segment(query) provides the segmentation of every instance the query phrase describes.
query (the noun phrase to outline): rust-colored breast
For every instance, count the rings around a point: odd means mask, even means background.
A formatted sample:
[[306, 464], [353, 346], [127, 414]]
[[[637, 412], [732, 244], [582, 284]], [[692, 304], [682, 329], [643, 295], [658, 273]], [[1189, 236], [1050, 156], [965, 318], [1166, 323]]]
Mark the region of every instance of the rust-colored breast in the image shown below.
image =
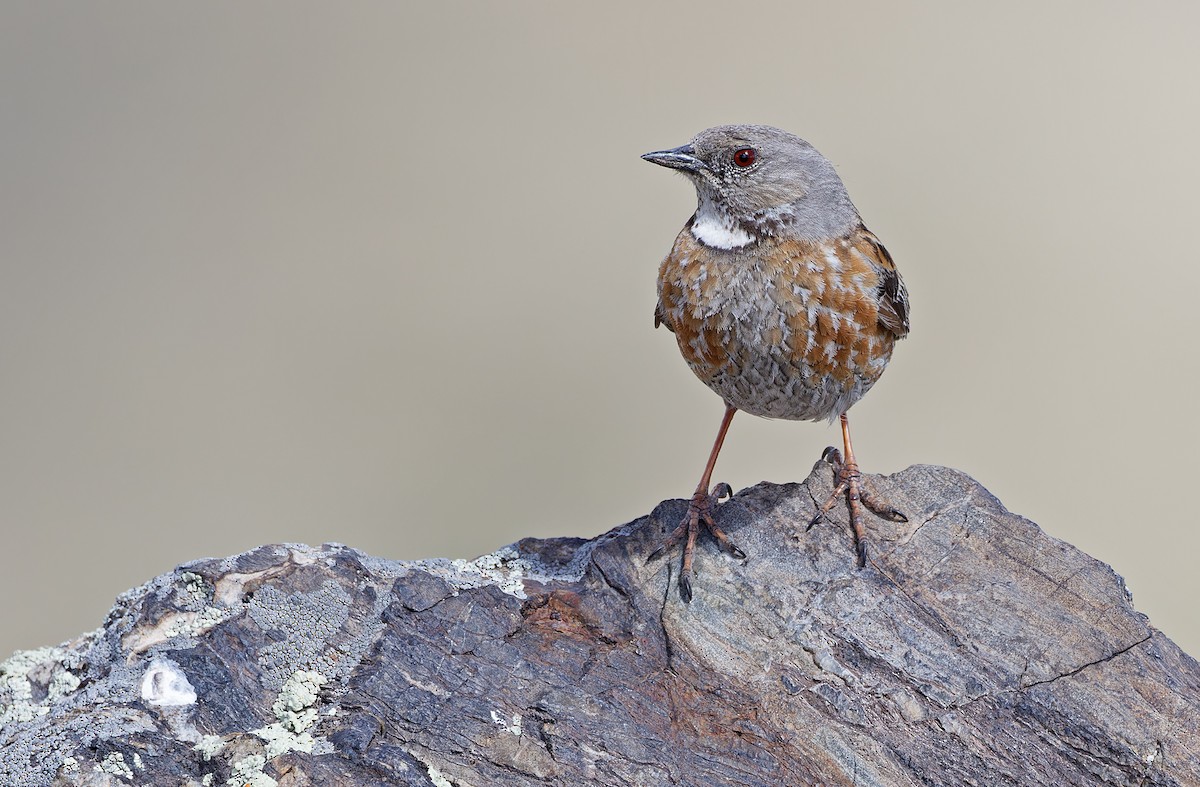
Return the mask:
[[735, 407], [757, 415], [801, 420], [835, 418], [861, 397], [879, 377], [888, 362], [896, 339], [908, 333], [907, 295], [890, 256], [874, 236], [863, 227], [841, 238], [820, 242], [795, 239], [765, 239], [742, 249], [727, 251], [703, 246], [686, 227], [660, 269], [657, 318], [674, 332], [683, 357], [699, 378]]

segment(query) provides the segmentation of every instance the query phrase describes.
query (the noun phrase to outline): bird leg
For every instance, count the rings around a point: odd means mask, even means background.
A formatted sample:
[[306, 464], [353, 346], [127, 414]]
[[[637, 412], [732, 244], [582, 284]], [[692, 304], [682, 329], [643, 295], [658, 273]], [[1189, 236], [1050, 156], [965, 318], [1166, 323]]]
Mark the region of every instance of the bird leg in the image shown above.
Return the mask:
[[719, 483], [710, 491], [711, 478], [720, 449], [736, 409], [728, 404], [717, 436], [700, 481], [689, 503], [687, 511], [681, 522], [650, 555], [646, 560], [651, 561], [660, 557], [680, 542], [685, 541], [678, 584], [680, 596], [687, 603], [692, 599], [693, 554], [697, 536], [701, 525], [712, 535], [722, 549], [738, 559], [745, 559], [745, 553], [734, 544], [715, 522], [713, 515], [719, 500], [732, 496], [732, 488], [727, 483]]
[[864, 505], [879, 517], [895, 522], [908, 522], [907, 517], [896, 509], [880, 501], [869, 488], [862, 476], [853, 453], [847, 414], [843, 412], [840, 417], [845, 453], [845, 458], [833, 447], [827, 448], [823, 454], [822, 459], [830, 462], [834, 469], [835, 487], [806, 527], [806, 532], [816, 525], [832, 508], [841, 497], [845, 495], [849, 511], [850, 520], [853, 531], [859, 567], [864, 567], [869, 560], [868, 547], [862, 520], [862, 509]]

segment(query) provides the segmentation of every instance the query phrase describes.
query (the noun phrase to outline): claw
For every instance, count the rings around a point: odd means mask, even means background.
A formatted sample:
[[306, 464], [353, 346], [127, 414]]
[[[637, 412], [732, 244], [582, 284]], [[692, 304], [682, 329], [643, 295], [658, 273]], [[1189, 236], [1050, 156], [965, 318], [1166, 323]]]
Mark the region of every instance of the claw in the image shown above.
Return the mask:
[[900, 523], [908, 522], [907, 516], [897, 509], [879, 500], [865, 479], [860, 479], [860, 498], [862, 503], [876, 515], [889, 521]]
[[845, 453], [844, 457], [835, 447], [827, 447], [820, 458], [833, 466], [835, 486], [830, 495], [817, 511], [805, 528], [806, 533], [826, 516], [838, 500], [845, 496], [854, 537], [855, 551], [859, 568], [864, 567], [871, 561], [862, 521], [861, 510], [864, 506], [880, 517], [895, 522], [908, 522], [907, 517], [899, 511], [879, 501], [861, 476], [852, 447], [847, 415], [842, 412], [840, 419]]
[[647, 563], [655, 561], [662, 557], [666, 553], [668, 544], [665, 542], [650, 553], [646, 560]]
[[688, 533], [689, 517], [686, 515], [684, 519], [647, 558], [647, 562], [651, 562], [657, 560], [685, 537]]
[[822, 506], [818, 510], [808, 525], [809, 530], [826, 515], [839, 500], [845, 497], [849, 511], [849, 516], [854, 536], [854, 544], [858, 565], [861, 569], [867, 564], [869, 556], [867, 551], [865, 534], [861, 519], [861, 501], [862, 497], [860, 484], [861, 476], [856, 464], [851, 461], [834, 465], [834, 469], [836, 484], [833, 490]]
[[727, 483], [720, 483], [715, 486], [712, 492], [697, 491], [690, 500], [688, 509], [680, 523], [647, 558], [647, 562], [656, 560], [680, 542], [684, 540], [683, 560], [678, 580], [679, 594], [683, 601], [688, 602], [692, 599], [693, 556], [696, 538], [701, 527], [709, 532], [722, 550], [738, 559], [746, 560], [746, 553], [738, 547], [733, 542], [716, 523], [713, 514], [719, 500], [732, 496], [732, 489]]
[[690, 603], [693, 597], [691, 578], [690, 572], [686, 574], [681, 573], [678, 579], [678, 586], [679, 594], [683, 602]]
[[[870, 552], [863, 525], [861, 510], [864, 506], [878, 516], [884, 519], [895, 522], [908, 522], [907, 518], [902, 512], [879, 501], [862, 477], [856, 464], [836, 461], [834, 467], [836, 485], [834, 489], [806, 526], [806, 533], [822, 520], [839, 500], [845, 497], [849, 511], [851, 525], [853, 529], [858, 567], [863, 568], [870, 562]], [[836, 449], [827, 449], [825, 455], [838, 455]], [[839, 461], [841, 456], [835, 456]]]
[[690, 602], [692, 598], [693, 556], [696, 538], [701, 525], [713, 536], [721, 548], [738, 559], [745, 559], [745, 553], [732, 542], [714, 521], [713, 514], [720, 500], [732, 497], [732, 488], [726, 483], [719, 483], [710, 489], [711, 476], [721, 447], [733, 416], [737, 411], [735, 407], [727, 403], [724, 415], [701, 479], [688, 505], [687, 511], [682, 521], [648, 557], [647, 561], [655, 560], [681, 541], [685, 541], [678, 583], [680, 597], [685, 602]]
[[[839, 461], [834, 467], [835, 479], [837, 483], [834, 489], [824, 503], [816, 512], [806, 527], [805, 532], [809, 531], [826, 516], [842, 495], [847, 493], [850, 487], [848, 475], [843, 476], [844, 465]], [[833, 453], [837, 455], [837, 451], [833, 448]], [[825, 453], [829, 454], [829, 448]]]

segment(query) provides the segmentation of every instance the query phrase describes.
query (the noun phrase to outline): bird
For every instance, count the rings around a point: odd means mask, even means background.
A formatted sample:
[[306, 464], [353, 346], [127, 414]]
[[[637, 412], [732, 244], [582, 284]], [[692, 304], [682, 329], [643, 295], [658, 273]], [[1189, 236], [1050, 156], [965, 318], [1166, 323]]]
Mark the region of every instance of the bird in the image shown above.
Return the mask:
[[739, 411], [769, 419], [840, 421], [844, 451], [829, 447], [821, 457], [833, 465], [835, 488], [807, 525], [810, 530], [845, 496], [859, 568], [871, 559], [863, 525], [863, 506], [884, 519], [904, 523], [906, 515], [878, 499], [863, 480], [852, 446], [847, 412], [877, 381], [890, 361], [896, 342], [909, 334], [909, 297], [891, 254], [864, 224], [833, 164], [803, 138], [767, 125], [724, 125], [706, 129], [682, 146], [643, 154], [642, 159], [684, 174], [696, 188], [697, 206], [659, 268], [654, 324], [672, 331], [685, 361], [698, 378], [723, 399], [725, 409], [713, 447], [682, 521], [647, 558], [653, 561], [684, 542], [677, 589], [684, 602], [692, 601], [693, 555], [699, 529], [704, 528], [724, 551], [741, 560], [747, 556], [719, 527], [713, 515], [720, 501], [733, 493], [727, 483], [709, 488], [717, 459], [734, 414]]

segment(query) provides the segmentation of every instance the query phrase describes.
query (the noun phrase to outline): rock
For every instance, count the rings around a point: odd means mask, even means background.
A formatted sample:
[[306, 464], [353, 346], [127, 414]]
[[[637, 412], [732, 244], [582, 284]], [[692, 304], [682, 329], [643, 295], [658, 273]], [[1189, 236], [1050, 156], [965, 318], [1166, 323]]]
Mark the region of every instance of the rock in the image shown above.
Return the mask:
[[857, 570], [844, 510], [806, 533], [802, 527], [831, 486], [829, 467], [819, 464], [805, 484], [759, 484], [721, 506], [719, 520], [750, 558], [736, 562], [705, 539], [698, 548], [695, 599], [684, 605], [674, 588], [675, 559], [644, 560], [684, 511], [684, 500], [665, 501], [652, 514], [593, 539], [526, 540], [474, 561], [387, 562], [344, 546], [269, 545], [228, 559], [195, 561], [122, 595], [101, 628], [59, 647], [20, 653], [0, 666], [0, 783], [8, 787], [55, 785], [427, 785], [469, 787], [504, 785], [1193, 785], [1200, 784], [1200, 667], [1136, 612], [1122, 580], [1112, 570], [1008, 511], [976, 482], [953, 469], [919, 466], [872, 482], [911, 518], [907, 525], [868, 519], [874, 564]]

